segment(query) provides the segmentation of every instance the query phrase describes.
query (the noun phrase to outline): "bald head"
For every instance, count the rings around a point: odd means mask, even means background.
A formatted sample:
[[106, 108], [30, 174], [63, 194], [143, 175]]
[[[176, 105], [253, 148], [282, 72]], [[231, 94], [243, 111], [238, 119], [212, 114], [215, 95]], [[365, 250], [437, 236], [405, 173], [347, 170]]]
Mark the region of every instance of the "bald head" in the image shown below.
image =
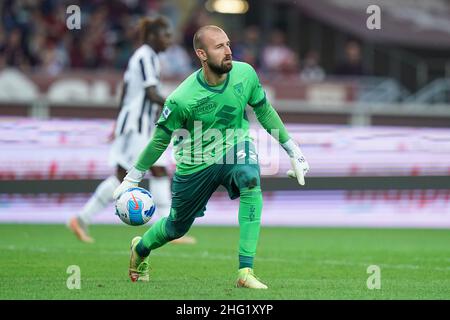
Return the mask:
[[193, 44], [194, 50], [201, 49], [205, 49], [207, 41], [214, 37], [217, 33], [221, 33], [225, 34], [225, 32], [220, 28], [216, 26], [212, 25], [208, 25], [202, 27], [198, 29], [193, 38]]
[[226, 33], [221, 28], [212, 25], [208, 25], [200, 28], [194, 35], [193, 44], [195, 52], [201, 63], [203, 68], [206, 68], [216, 74], [221, 75], [229, 72], [232, 68], [232, 54], [230, 41]]

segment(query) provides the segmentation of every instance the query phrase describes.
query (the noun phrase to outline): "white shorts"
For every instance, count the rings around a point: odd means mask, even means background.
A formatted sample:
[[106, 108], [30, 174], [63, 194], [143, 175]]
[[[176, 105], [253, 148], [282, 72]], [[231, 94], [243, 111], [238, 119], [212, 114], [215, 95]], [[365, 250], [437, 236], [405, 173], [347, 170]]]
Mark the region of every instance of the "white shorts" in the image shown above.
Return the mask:
[[[149, 137], [146, 135], [142, 135], [132, 131], [122, 135], [117, 136], [112, 145], [109, 156], [109, 164], [112, 166], [116, 166], [118, 165], [127, 170], [131, 169], [137, 160], [140, 154], [144, 149], [147, 145], [149, 141]], [[167, 151], [165, 151], [153, 166], [160, 166], [165, 167], [168, 165], [167, 156]]]

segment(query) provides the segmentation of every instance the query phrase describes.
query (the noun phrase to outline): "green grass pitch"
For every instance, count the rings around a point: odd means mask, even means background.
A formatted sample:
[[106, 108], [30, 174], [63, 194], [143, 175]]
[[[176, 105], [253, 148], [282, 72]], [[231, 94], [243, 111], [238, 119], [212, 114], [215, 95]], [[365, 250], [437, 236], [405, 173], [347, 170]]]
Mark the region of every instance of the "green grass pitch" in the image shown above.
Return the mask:
[[[63, 225], [0, 225], [0, 299], [217, 299], [414, 299], [450, 299], [450, 230], [399, 229], [313, 228], [297, 228], [263, 227], [255, 263], [256, 274], [269, 286], [269, 290], [260, 291], [234, 288], [237, 266], [238, 228], [194, 226], [189, 233], [198, 239], [198, 245], [169, 244], [151, 253], [151, 281], [147, 283], [133, 283], [128, 279], [129, 244], [132, 237], [143, 233], [147, 228], [115, 225], [99, 225], [91, 227], [91, 233], [97, 240], [95, 244], [81, 244]], [[381, 272], [381, 289], [368, 290], [367, 285], [368, 265], [379, 265]], [[81, 289], [68, 290], [66, 283], [68, 276], [67, 269], [71, 265], [78, 265], [81, 271]]]

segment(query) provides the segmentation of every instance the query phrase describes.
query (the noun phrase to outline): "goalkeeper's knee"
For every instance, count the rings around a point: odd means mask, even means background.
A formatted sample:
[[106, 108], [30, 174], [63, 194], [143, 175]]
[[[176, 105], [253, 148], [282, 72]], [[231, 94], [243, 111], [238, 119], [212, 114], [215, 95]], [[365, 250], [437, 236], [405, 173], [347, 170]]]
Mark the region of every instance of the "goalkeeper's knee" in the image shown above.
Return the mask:
[[260, 177], [259, 168], [256, 166], [243, 165], [236, 171], [234, 177], [234, 181], [236, 185], [240, 191], [250, 189], [250, 190], [260, 186]]
[[168, 242], [169, 241], [170, 241], [180, 238], [186, 234], [192, 225], [195, 218], [190, 219], [187, 221], [175, 221], [171, 219], [168, 217], [166, 222], [165, 229]]

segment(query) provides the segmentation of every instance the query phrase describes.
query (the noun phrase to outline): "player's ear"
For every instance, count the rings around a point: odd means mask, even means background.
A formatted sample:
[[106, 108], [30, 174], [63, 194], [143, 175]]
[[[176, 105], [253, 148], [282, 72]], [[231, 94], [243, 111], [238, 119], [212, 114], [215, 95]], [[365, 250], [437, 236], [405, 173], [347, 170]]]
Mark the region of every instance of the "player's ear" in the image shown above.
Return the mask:
[[195, 50], [197, 51], [195, 51], [198, 58], [203, 62], [205, 62], [207, 59], [206, 51], [203, 49], [199, 49], [201, 48], [197, 49]]

